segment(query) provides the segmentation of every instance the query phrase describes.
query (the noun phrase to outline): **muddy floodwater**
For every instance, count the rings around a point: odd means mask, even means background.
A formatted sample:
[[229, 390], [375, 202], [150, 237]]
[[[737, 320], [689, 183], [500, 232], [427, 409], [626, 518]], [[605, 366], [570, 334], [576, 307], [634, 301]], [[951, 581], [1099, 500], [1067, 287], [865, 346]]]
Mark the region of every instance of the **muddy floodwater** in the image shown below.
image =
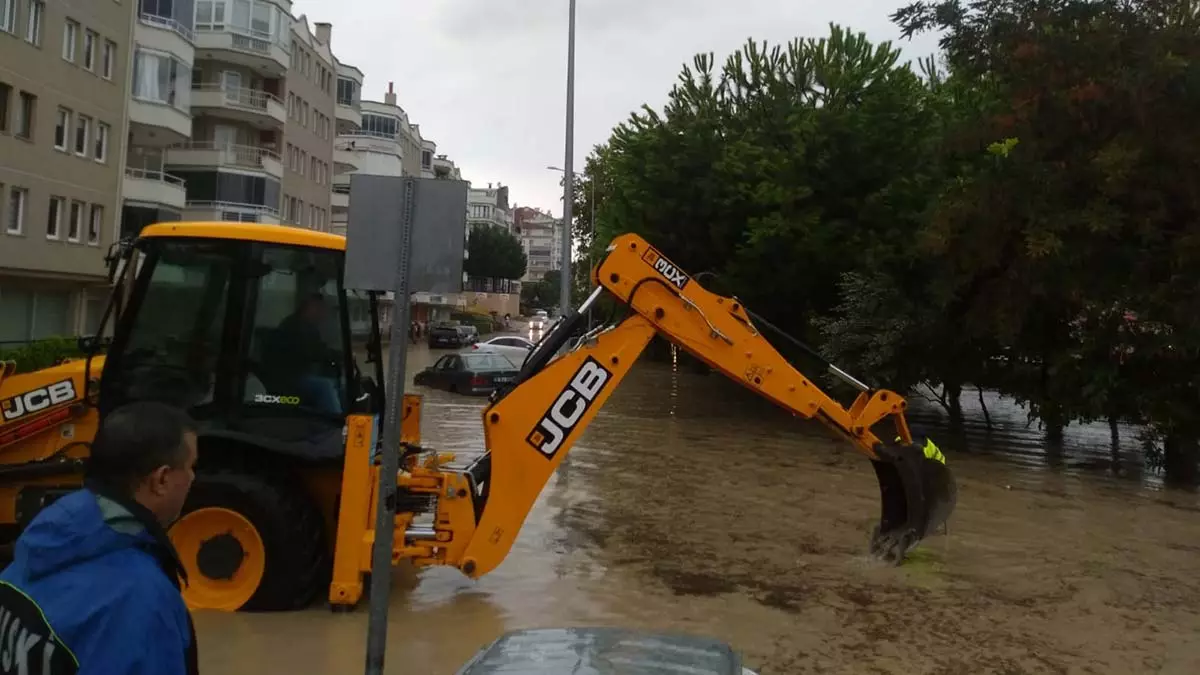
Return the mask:
[[[902, 568], [886, 568], [865, 557], [867, 537], [879, 509], [876, 483], [868, 461], [813, 423], [793, 419], [732, 388], [718, 375], [704, 376], [645, 361], [635, 368], [548, 484], [504, 565], [477, 582], [451, 569], [395, 569], [386, 673], [419, 675], [451, 675], [477, 648], [508, 630], [537, 626], [610, 625], [699, 633], [730, 641], [761, 674], [854, 673], [954, 675], [1043, 673], [1200, 674], [1200, 499], [1195, 494], [1163, 490], [1150, 475], [1108, 469], [1108, 427], [1070, 434], [1065, 448], [1048, 452], [1021, 412], [991, 399], [994, 433], [970, 426], [968, 454], [940, 437], [933, 414], [914, 411], [913, 419], [940, 440], [959, 482], [958, 508], [945, 536], [931, 536]], [[229, 674], [362, 672], [368, 611], [364, 605], [352, 614], [333, 614], [324, 606], [290, 614], [196, 614], [202, 672]], [[482, 447], [479, 400], [411, 387], [425, 395], [425, 444], [466, 454]], [[410, 373], [438, 355], [416, 346], [410, 350]], [[1121, 441], [1132, 452], [1136, 443], [1131, 435]]]

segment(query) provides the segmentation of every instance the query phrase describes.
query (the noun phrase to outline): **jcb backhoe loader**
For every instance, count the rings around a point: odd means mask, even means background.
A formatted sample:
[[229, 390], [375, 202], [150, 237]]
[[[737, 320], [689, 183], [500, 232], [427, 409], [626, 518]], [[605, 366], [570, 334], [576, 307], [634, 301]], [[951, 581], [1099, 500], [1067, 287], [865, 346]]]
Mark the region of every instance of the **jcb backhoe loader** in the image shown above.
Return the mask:
[[[242, 223], [170, 223], [150, 226], [113, 258], [114, 292], [102, 326], [111, 325], [111, 339], [82, 339], [90, 356], [30, 374], [0, 371], [0, 525], [11, 540], [45, 504], [78, 486], [90, 439], [104, 415], [129, 400], [158, 399], [186, 408], [201, 425], [197, 478], [181, 518], [169, 531], [190, 576], [184, 597], [192, 608], [277, 610], [305, 606], [325, 589], [334, 608], [350, 608], [360, 600], [370, 568], [384, 398], [378, 298], [342, 288], [345, 238], [301, 229]], [[486, 451], [464, 468], [451, 468], [453, 457], [420, 446], [420, 397], [404, 395], [398, 492], [384, 499], [395, 514], [393, 563], [408, 559], [418, 566], [451, 565], [475, 579], [500, 565], [550, 475], [656, 333], [728, 376], [803, 418], [816, 418], [843, 434], [871, 459], [881, 486], [882, 517], [870, 540], [871, 552], [894, 563], [948, 517], [954, 505], [954, 483], [944, 464], [914, 445], [904, 417], [905, 399], [891, 391], [873, 390], [833, 368], [862, 392], [847, 410], [779, 356], [739, 301], [707, 292], [636, 235], [617, 238], [592, 273], [598, 288], [579, 311], [568, 313], [528, 357], [515, 384], [494, 394], [483, 414]], [[560, 354], [592, 303], [607, 291], [631, 310], [620, 324], [589, 332], [576, 346]], [[881, 440], [875, 426], [887, 418], [895, 425]]]

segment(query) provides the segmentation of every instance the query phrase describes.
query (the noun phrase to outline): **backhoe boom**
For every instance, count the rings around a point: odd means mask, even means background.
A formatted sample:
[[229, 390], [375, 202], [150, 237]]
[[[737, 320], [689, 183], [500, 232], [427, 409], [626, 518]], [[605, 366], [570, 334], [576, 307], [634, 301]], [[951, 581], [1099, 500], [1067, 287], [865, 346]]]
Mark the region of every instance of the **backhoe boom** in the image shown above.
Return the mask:
[[[416, 563], [456, 565], [468, 576], [479, 577], [497, 567], [508, 553], [529, 512], [548, 479], [657, 333], [723, 374], [796, 415], [819, 420], [852, 442], [872, 462], [881, 486], [882, 518], [871, 538], [871, 552], [898, 564], [907, 552], [949, 516], [955, 502], [955, 485], [942, 459], [930, 459], [914, 443], [904, 416], [907, 401], [895, 392], [870, 389], [831, 366], [831, 370], [861, 390], [851, 407], [843, 407], [795, 368], [762, 336], [740, 301], [710, 293], [635, 234], [616, 238], [592, 274], [599, 287], [579, 310], [568, 314], [529, 356], [515, 386], [497, 394], [482, 415], [488, 452], [465, 473], [473, 509], [464, 509], [451, 503], [468, 495], [446, 490], [439, 503], [435, 529], [442, 532], [436, 552]], [[618, 325], [589, 333], [573, 350], [557, 355], [587, 310], [603, 291], [629, 306], [631, 313]], [[882, 440], [873, 427], [888, 418], [893, 422], [892, 439]], [[464, 522], [466, 512], [474, 514], [473, 522]]]

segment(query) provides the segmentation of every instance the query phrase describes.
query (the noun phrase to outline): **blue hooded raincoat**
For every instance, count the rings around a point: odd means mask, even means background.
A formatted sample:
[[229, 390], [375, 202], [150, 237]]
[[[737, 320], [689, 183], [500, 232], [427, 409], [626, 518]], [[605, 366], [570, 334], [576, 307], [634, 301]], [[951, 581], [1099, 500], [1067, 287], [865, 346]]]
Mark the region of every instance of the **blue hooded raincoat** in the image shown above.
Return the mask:
[[[49, 628], [69, 651], [79, 670], [54, 668], [44, 673], [76, 672], [80, 675], [190, 675], [195, 672], [195, 637], [190, 616], [179, 592], [179, 562], [163, 530], [140, 505], [85, 489], [64, 496], [37, 514], [16, 542], [13, 562], [0, 574], [0, 580], [36, 604]], [[0, 606], [0, 624], [5, 609]]]

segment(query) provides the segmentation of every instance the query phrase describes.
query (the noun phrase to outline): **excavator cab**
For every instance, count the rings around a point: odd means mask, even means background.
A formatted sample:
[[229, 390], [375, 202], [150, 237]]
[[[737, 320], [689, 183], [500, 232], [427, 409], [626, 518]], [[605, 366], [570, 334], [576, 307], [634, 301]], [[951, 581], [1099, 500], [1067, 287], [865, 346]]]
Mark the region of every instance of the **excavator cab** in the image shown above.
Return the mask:
[[[341, 284], [344, 255], [339, 250], [297, 246], [266, 240], [151, 235], [139, 238], [126, 251], [122, 271], [128, 272], [117, 294], [114, 339], [109, 343], [97, 400], [102, 415], [129, 401], [148, 399], [168, 402], [188, 410], [203, 428], [206, 436], [267, 443], [280, 452], [310, 461], [341, 460], [345, 415], [373, 411], [378, 405], [377, 379], [363, 373], [353, 351], [350, 321], [353, 303], [373, 300], [348, 294]], [[365, 349], [379, 351], [378, 340], [368, 340]], [[367, 353], [362, 363], [381, 360]]]

